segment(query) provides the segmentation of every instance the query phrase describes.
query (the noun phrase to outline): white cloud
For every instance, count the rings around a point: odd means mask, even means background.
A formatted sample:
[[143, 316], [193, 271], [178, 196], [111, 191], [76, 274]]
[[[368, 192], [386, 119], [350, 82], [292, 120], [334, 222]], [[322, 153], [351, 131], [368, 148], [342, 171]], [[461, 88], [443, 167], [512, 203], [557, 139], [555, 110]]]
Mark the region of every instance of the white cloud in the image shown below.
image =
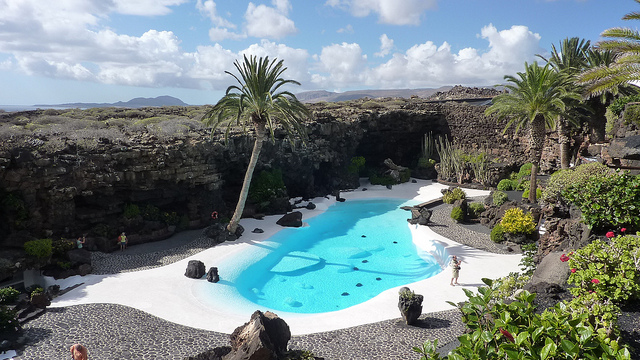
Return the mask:
[[250, 2], [245, 13], [246, 27], [247, 34], [254, 37], [263, 38], [278, 39], [296, 33], [297, 29], [293, 21], [287, 17], [289, 11], [291, 7], [288, 0], [273, 0], [274, 7], [269, 7], [265, 5], [256, 5]]
[[[283, 44], [279, 44], [266, 40], [262, 40], [260, 44], [254, 44], [239, 53], [238, 58], [240, 58], [244, 55], [254, 55], [260, 57], [268, 56], [270, 59], [276, 58], [279, 60], [283, 60], [286, 68], [287, 66], [286, 78], [295, 80], [301, 83], [306, 83], [310, 80], [309, 69], [309, 53], [304, 49], [298, 49], [289, 47]], [[296, 87], [296, 91], [301, 90]]]
[[338, 33], [345, 33], [352, 34], [354, 33], [354, 29], [353, 29], [352, 25], [348, 24], [346, 27], [338, 29], [337, 32]]
[[393, 48], [394, 47], [394, 43], [393, 39], [391, 39], [385, 34], [384, 34], [380, 36], [381, 47], [380, 45], [380, 52], [374, 54], [374, 56], [379, 57], [383, 57], [389, 54]]
[[212, 0], [207, 0], [203, 2], [202, 0], [198, 0], [196, 4], [196, 9], [198, 9], [201, 13], [209, 18], [214, 26], [218, 27], [231, 28], [237, 27], [232, 23], [218, 15], [217, 11], [217, 7], [216, 3]]
[[377, 13], [379, 18], [380, 23], [396, 25], [418, 25], [424, 12], [429, 9], [435, 8], [437, 4], [437, 0], [346, 0], [327, 0], [325, 5], [340, 8], [348, 11], [353, 15], [359, 17], [364, 17], [368, 16], [372, 13]]
[[228, 39], [234, 40], [238, 40], [246, 38], [246, 35], [233, 32], [230, 31], [226, 28], [214, 27], [209, 30], [209, 39], [213, 42], [219, 42]]
[[333, 44], [329, 46], [323, 47], [319, 59], [318, 70], [326, 74], [317, 74], [313, 81], [322, 87], [350, 87], [361, 82], [365, 77], [367, 56], [362, 54], [362, 51], [359, 45], [355, 43], [343, 43], [341, 44]]
[[[115, 6], [116, 12], [129, 15], [150, 16], [166, 15], [171, 12], [170, 6], [176, 6], [186, 2], [189, 0], [112, 0]], [[59, 4], [61, 2], [55, 1]]]

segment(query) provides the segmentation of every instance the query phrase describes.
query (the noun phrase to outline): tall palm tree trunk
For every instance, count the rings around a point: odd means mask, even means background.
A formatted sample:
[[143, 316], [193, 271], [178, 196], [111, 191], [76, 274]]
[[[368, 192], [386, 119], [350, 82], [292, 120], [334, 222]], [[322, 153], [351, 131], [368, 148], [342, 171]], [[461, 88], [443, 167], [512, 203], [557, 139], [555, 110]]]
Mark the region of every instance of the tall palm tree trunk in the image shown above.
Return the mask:
[[236, 231], [246, 203], [253, 174], [266, 136], [266, 128], [264, 122], [254, 122], [256, 133], [256, 137], [252, 153], [245, 175], [238, 202], [229, 224], [228, 224], [227, 229], [230, 233], [234, 234]]
[[530, 135], [530, 161], [532, 165], [530, 180], [529, 199], [532, 204], [537, 202], [536, 196], [537, 188], [537, 176], [539, 171], [541, 156], [542, 158], [542, 152], [546, 135], [544, 117], [539, 115], [531, 122]]
[[558, 141], [560, 148], [560, 161], [561, 169], [568, 169], [570, 166], [570, 156], [571, 158], [570, 150], [570, 146], [569, 127], [566, 119], [561, 116], [558, 120]]

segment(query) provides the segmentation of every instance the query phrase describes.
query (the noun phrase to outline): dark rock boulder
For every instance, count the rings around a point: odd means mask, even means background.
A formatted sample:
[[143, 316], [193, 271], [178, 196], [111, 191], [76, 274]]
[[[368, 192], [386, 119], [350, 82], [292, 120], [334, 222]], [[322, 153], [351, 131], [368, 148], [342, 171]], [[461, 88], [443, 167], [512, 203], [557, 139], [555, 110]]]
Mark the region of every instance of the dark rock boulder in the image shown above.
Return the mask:
[[254, 230], [252, 230], [252, 233], [264, 233], [264, 230], [260, 228], [254, 228]]
[[40, 309], [44, 309], [45, 308], [51, 304], [51, 301], [49, 297], [46, 293], [42, 293], [38, 294], [35, 294], [31, 296], [30, 304], [35, 307]]
[[83, 276], [85, 276], [91, 273], [92, 271], [93, 270], [91, 265], [89, 264], [83, 264], [79, 266], [77, 271], [78, 275]]
[[91, 264], [91, 254], [88, 250], [84, 249], [74, 249], [67, 251], [67, 256], [72, 266], [74, 266], [82, 264]]
[[257, 311], [252, 314], [250, 321], [235, 329], [230, 336], [232, 351], [223, 359], [228, 360], [271, 360], [279, 358], [286, 353], [291, 334], [290, 330], [286, 322], [273, 313]]
[[554, 284], [562, 287], [566, 285], [570, 274], [570, 270], [567, 262], [562, 262], [560, 259], [563, 252], [551, 252], [543, 258], [541, 262], [537, 266], [530, 280], [530, 285], [534, 287], [539, 283]]
[[410, 209], [412, 218], [407, 220], [410, 224], [415, 225], [415, 224], [422, 225], [426, 225], [430, 223], [430, 219], [432, 215], [432, 210], [428, 209], [424, 207], [413, 207]]
[[303, 214], [302, 213], [298, 211], [294, 211], [283, 216], [275, 223], [284, 227], [300, 227], [303, 225], [302, 222], [302, 218]]
[[217, 347], [213, 349], [208, 350], [195, 356], [186, 357], [182, 360], [223, 360], [227, 354], [231, 353], [231, 347], [227, 346]]
[[216, 283], [220, 280], [217, 267], [211, 267], [207, 273], [206, 275], [207, 281], [214, 283]]
[[412, 325], [416, 323], [419, 317], [422, 313], [422, 309], [423, 295], [416, 294], [407, 287], [402, 287], [399, 291], [399, 298], [398, 307], [401, 313], [402, 317], [407, 325]]
[[316, 209], [316, 205], [312, 202], [310, 202], [304, 207], [309, 210], [313, 210]]
[[197, 279], [203, 278], [201, 277], [205, 275], [205, 267], [204, 263], [198, 260], [190, 260], [186, 269], [185, 276], [190, 278]]

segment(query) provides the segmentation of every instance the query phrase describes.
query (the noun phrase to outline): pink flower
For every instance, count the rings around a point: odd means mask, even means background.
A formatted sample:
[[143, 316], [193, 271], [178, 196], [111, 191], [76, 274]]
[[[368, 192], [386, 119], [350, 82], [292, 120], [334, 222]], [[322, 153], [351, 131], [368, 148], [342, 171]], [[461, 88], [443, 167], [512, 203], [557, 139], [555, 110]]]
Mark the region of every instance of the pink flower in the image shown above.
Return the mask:
[[606, 237], [609, 238], [613, 238], [615, 235], [613, 231], [610, 231], [606, 233]]
[[594, 284], [598, 284], [601, 282], [597, 279], [593, 279], [590, 281]]
[[563, 262], [565, 262], [569, 260], [570, 259], [566, 254], [562, 254], [560, 257], [560, 261]]
[[573, 267], [571, 270], [571, 273], [575, 273], [576, 271], [575, 267], [574, 269]]
[[620, 231], [622, 232], [626, 232], [627, 229], [625, 228], [621, 228]]

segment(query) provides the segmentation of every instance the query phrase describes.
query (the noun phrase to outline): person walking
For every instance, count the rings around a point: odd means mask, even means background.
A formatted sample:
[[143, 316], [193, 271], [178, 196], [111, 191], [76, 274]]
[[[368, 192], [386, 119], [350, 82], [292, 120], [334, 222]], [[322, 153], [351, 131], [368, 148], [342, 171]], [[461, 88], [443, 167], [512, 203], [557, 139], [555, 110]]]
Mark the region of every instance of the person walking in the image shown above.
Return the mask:
[[71, 346], [70, 350], [72, 355], [72, 359], [75, 360], [88, 360], [88, 351], [86, 347], [80, 344], [75, 344]]
[[126, 232], [122, 232], [120, 236], [118, 238], [118, 242], [120, 246], [121, 251], [124, 251], [126, 248], [128, 241], [127, 237], [125, 233]]
[[460, 266], [462, 260], [458, 260], [457, 256], [453, 255], [449, 265], [452, 269], [452, 277], [450, 283], [451, 286], [459, 285], [458, 281]]

